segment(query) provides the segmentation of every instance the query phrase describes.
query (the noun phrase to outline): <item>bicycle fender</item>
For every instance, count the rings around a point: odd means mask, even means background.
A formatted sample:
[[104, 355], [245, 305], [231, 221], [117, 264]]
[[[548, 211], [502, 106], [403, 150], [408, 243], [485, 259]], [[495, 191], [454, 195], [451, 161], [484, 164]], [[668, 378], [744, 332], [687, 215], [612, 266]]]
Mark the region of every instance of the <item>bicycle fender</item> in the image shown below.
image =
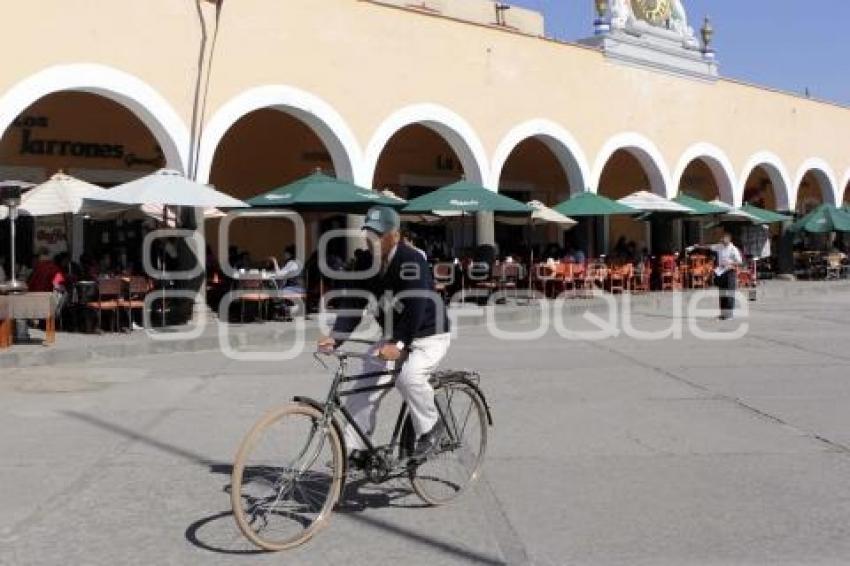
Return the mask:
[[445, 371], [433, 377], [440, 383], [447, 383], [452, 382], [461, 383], [471, 388], [481, 400], [484, 404], [489, 426], [493, 426], [493, 419], [491, 409], [485, 395], [477, 383], [468, 377], [467, 372], [461, 371]]

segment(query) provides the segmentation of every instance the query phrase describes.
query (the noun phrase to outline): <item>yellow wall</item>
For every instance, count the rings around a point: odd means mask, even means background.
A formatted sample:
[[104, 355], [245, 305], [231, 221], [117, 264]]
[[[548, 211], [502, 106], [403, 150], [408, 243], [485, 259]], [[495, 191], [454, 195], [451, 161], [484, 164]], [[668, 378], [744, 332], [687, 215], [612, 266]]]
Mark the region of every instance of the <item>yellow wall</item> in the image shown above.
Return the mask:
[[[718, 146], [729, 156], [737, 177], [752, 154], [766, 149], [776, 154], [785, 165], [792, 183], [802, 162], [813, 156], [826, 160], [840, 183], [850, 166], [845, 133], [850, 130], [850, 109], [732, 82], [703, 83], [610, 63], [596, 50], [379, 5], [363, 0], [224, 0], [205, 116], [207, 123], [226, 102], [250, 88], [271, 84], [294, 85], [323, 99], [346, 120], [360, 147], [365, 149], [378, 126], [395, 110], [414, 103], [428, 102], [445, 106], [464, 118], [478, 135], [490, 157], [506, 133], [528, 119], [546, 118], [564, 127], [578, 140], [592, 166], [606, 140], [622, 131], [635, 131], [654, 141], [671, 172], [686, 148], [701, 140]], [[128, 72], [151, 86], [170, 103], [187, 126], [192, 123], [193, 100], [202, 27], [196, 5], [191, 1], [157, 0], [131, 2], [43, 0], [13, 3], [6, 11], [8, 21], [29, 23], [5, 28], [4, 44], [27, 46], [6, 57], [0, 71], [0, 94], [49, 66], [82, 62], [97, 63]], [[215, 10], [210, 2], [199, 2], [207, 30], [212, 34]], [[33, 41], [34, 27], [47, 41]]]

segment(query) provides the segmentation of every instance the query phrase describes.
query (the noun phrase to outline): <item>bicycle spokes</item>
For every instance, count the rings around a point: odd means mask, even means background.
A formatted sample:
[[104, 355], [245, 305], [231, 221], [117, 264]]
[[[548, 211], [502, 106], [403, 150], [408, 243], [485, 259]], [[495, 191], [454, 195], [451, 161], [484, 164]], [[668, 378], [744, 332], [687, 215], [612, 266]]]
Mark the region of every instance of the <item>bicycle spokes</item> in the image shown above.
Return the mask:
[[295, 405], [261, 421], [246, 440], [235, 465], [232, 498], [237, 522], [248, 538], [263, 548], [278, 550], [306, 540], [330, 512], [339, 494], [342, 471], [342, 452], [339, 440], [331, 426], [323, 425], [324, 419], [315, 409]]
[[423, 500], [432, 504], [442, 504], [454, 499], [470, 485], [476, 481], [486, 447], [486, 411], [480, 398], [474, 390], [467, 385], [459, 383], [447, 383], [437, 389], [435, 401], [446, 429], [437, 449], [425, 460], [411, 470], [411, 478], [414, 489]]

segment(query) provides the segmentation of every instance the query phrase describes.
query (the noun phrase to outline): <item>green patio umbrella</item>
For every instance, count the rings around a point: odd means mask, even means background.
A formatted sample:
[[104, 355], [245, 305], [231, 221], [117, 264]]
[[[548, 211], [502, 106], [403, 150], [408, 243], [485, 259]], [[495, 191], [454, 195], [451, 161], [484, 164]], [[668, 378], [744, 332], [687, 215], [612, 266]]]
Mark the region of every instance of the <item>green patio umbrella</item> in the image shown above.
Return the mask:
[[757, 218], [762, 222], [767, 224], [784, 222], [793, 220], [791, 216], [784, 215], [757, 207], [746, 202], [740, 209], [748, 213]]
[[594, 235], [599, 217], [603, 217], [619, 215], [638, 215], [643, 212], [587, 190], [574, 195], [569, 199], [553, 207], [554, 210], [569, 217], [591, 217], [593, 221], [586, 224], [588, 243], [596, 240]]
[[402, 211], [403, 214], [427, 214], [431, 213], [440, 215], [451, 216], [451, 213], [470, 214], [481, 212], [497, 212], [501, 215], [509, 215], [526, 216], [531, 215], [533, 209], [526, 204], [497, 193], [477, 184], [464, 180], [441, 188], [409, 201]]
[[721, 215], [728, 213], [727, 209], [691, 196], [686, 194], [680, 194], [675, 197], [672, 200], [693, 210], [690, 216], [698, 216]]
[[[403, 215], [431, 214], [448, 219], [460, 217], [462, 222], [465, 217], [480, 212], [494, 212], [504, 216], [523, 216], [530, 217], [534, 209], [523, 203], [499, 194], [484, 187], [465, 180], [461, 180], [409, 201], [407, 205], [401, 211]], [[465, 303], [466, 276], [461, 278], [461, 302]]]
[[830, 204], [823, 204], [793, 224], [790, 229], [795, 232], [803, 231], [810, 233], [820, 234], [836, 232], [850, 232], [850, 213], [844, 211]]
[[373, 206], [382, 205], [397, 208], [403, 207], [406, 201], [395, 197], [389, 197], [377, 191], [373, 191], [327, 175], [319, 171], [287, 185], [275, 189], [245, 201], [253, 207], [284, 208], [308, 212], [364, 213]]
[[589, 191], [586, 191], [573, 196], [568, 200], [563, 202], [552, 208], [562, 214], [569, 217], [586, 216], [636, 215], [642, 213], [640, 211]]

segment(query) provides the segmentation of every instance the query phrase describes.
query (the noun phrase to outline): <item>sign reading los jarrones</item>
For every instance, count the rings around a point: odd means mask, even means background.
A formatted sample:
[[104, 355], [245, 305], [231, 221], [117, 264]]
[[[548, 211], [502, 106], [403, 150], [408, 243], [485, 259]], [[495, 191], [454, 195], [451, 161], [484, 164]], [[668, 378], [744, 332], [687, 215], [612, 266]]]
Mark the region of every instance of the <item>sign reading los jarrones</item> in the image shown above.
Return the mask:
[[47, 139], [39, 138], [36, 133], [40, 129], [49, 128], [49, 118], [42, 116], [23, 116], [16, 119], [12, 125], [21, 129], [21, 141], [18, 154], [25, 155], [70, 156], [84, 158], [109, 159], [123, 160], [125, 156], [125, 146], [121, 144], [98, 143], [69, 140]]

